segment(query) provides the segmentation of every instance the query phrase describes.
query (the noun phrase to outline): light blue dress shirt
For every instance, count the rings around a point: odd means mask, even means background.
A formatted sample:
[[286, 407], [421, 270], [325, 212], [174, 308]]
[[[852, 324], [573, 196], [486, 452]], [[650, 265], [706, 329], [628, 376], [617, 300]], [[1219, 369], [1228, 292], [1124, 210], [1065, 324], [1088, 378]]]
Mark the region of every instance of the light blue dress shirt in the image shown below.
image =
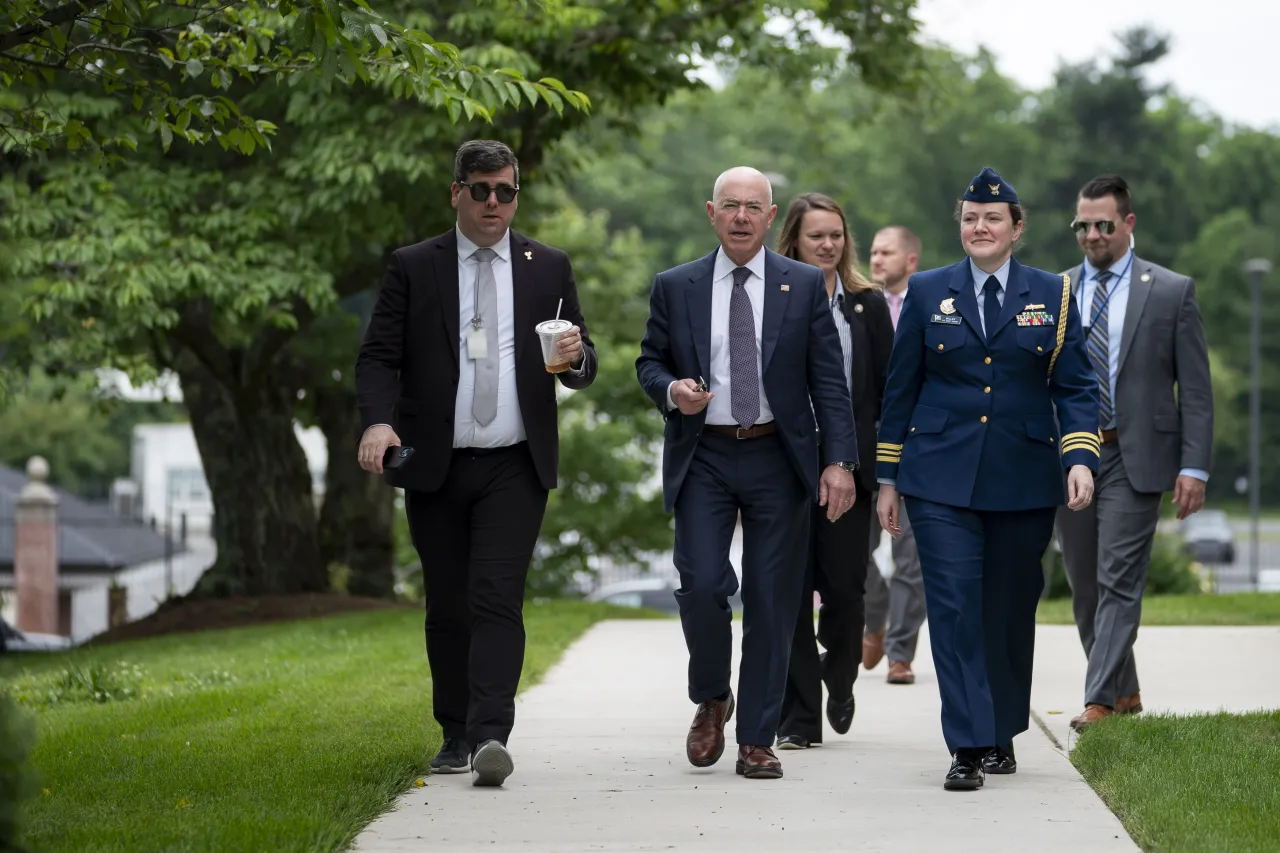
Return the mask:
[[[1115, 428], [1114, 415], [1117, 382], [1123, 336], [1133, 265], [1133, 251], [1129, 250], [1105, 269], [1120, 278], [1109, 283], [1107, 307], [1108, 315], [1108, 342], [1109, 380], [1113, 405], [1113, 423], [1102, 426], [1105, 430]], [[1087, 336], [1093, 321], [1093, 300], [1097, 284], [1096, 280], [1100, 270], [1092, 265], [1086, 257], [1082, 263], [1081, 284], [1077, 296], [1077, 302]], [[1179, 475], [1193, 477], [1207, 482], [1209, 474], [1201, 469], [1182, 469]]]
[[979, 309], [978, 314], [984, 337], [988, 336], [985, 326], [985, 296], [984, 289], [986, 281], [992, 274], [999, 280], [1000, 288], [997, 292], [997, 298], [999, 305], [1003, 307], [1012, 258], [1006, 260], [1004, 264], [994, 273], [988, 273], [984, 271], [970, 257], [970, 267], [973, 278], [975, 294]]

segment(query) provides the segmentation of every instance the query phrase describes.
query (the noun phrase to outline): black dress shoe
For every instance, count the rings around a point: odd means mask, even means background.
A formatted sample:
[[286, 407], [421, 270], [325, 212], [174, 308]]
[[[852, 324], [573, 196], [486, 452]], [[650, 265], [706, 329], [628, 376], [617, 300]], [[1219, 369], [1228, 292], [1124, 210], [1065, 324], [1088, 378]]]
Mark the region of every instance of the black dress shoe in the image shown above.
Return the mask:
[[1017, 764], [1011, 743], [1004, 747], [996, 747], [987, 752], [982, 761], [983, 770], [988, 774], [1005, 775], [1016, 773]]
[[982, 766], [982, 757], [988, 750], [961, 749], [954, 752], [952, 763], [944, 782], [944, 790], [975, 790], [981, 788], [984, 783], [984, 774]]
[[835, 732], [842, 735], [849, 731], [855, 715], [855, 699], [851, 694], [846, 700], [838, 700], [828, 697], [826, 708], [827, 719]]
[[431, 762], [430, 766], [433, 773], [461, 773], [468, 771], [470, 763], [470, 750], [463, 739], [446, 737], [437, 756]]
[[794, 750], [807, 749], [812, 745], [809, 739], [799, 735], [784, 735], [778, 737], [777, 744], [777, 749], [788, 750]]

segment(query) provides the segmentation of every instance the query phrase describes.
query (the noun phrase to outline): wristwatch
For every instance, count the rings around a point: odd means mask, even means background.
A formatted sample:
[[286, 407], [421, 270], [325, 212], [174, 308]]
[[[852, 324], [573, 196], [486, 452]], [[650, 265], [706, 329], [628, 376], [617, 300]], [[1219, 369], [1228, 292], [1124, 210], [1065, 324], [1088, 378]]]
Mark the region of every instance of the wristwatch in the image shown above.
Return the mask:
[[831, 463], [837, 465], [853, 475], [859, 468], [859, 463], [843, 461]]

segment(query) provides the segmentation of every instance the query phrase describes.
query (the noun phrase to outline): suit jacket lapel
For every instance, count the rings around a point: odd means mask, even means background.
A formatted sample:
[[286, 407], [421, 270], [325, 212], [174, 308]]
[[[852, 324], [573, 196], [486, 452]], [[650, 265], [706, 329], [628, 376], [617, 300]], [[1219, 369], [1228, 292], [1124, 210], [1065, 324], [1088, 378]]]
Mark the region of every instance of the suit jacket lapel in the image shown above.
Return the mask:
[[1135, 256], [1130, 271], [1129, 293], [1122, 333], [1120, 355], [1117, 370], [1117, 374], [1122, 370], [1134, 339], [1137, 327], [1151, 290], [1151, 265]]
[[[950, 289], [953, 294], [954, 305], [978, 338], [986, 344], [980, 317], [980, 311], [974, 291], [969, 261], [967, 259], [957, 265], [950, 282]], [[941, 311], [941, 306], [928, 308], [930, 314]]]
[[531, 259], [526, 257], [525, 252], [529, 250], [529, 240], [522, 235], [512, 230], [509, 242], [510, 247], [513, 297], [514, 338], [516, 361], [520, 362], [525, 342], [534, 324], [531, 317], [535, 293], [536, 283], [532, 274]]
[[458, 250], [456, 230], [451, 230], [437, 242], [434, 254], [434, 266], [436, 290], [439, 296], [446, 337], [452, 343], [449, 347], [454, 363], [455, 371], [459, 369], [460, 329], [459, 313], [460, 307], [458, 268]]
[[988, 339], [994, 338], [1013, 318], [1020, 309], [1020, 305], [1025, 306], [1030, 289], [1021, 264], [1015, 259], [1011, 259], [1009, 272], [1005, 289], [1005, 296], [994, 330], [988, 330]]
[[762, 335], [762, 355], [761, 364], [762, 374], [767, 370], [778, 341], [782, 324], [789, 302], [790, 293], [782, 289], [788, 282], [789, 263], [780, 256], [766, 249]]
[[710, 379], [711, 367], [711, 330], [713, 275], [716, 252], [712, 252], [709, 256], [703, 258], [696, 269], [691, 273], [689, 283], [686, 287], [686, 297], [691, 334], [693, 338], [701, 375], [709, 383], [714, 380]]

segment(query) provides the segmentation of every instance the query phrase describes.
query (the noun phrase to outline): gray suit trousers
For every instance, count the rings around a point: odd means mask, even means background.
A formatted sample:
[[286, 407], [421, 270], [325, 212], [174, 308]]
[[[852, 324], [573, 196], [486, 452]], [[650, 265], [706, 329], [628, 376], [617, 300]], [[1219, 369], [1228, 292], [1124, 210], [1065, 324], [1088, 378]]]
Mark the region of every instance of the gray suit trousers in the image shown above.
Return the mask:
[[[887, 629], [885, 640], [885, 655], [891, 661], [910, 663], [914, 660], [920, 628], [926, 620], [926, 605], [923, 578], [915, 540], [903, 503], [900, 498], [900, 516], [903, 533], [892, 542], [892, 555], [895, 568], [892, 578], [887, 583], [873, 562], [868, 568], [865, 594], [866, 632], [874, 634]], [[872, 553], [879, 546], [882, 529], [873, 514], [870, 546]]]
[[1140, 691], [1133, 650], [1140, 622], [1142, 598], [1146, 583], [1162, 493], [1137, 493], [1130, 483], [1118, 444], [1103, 444], [1094, 500], [1089, 508], [1076, 512], [1060, 506], [1057, 515], [1057, 531], [1064, 558], [1067, 578], [1072, 589], [1074, 617], [1088, 661], [1085, 689], [1085, 704], [1101, 704], [1114, 709], [1118, 698], [1127, 697]]

